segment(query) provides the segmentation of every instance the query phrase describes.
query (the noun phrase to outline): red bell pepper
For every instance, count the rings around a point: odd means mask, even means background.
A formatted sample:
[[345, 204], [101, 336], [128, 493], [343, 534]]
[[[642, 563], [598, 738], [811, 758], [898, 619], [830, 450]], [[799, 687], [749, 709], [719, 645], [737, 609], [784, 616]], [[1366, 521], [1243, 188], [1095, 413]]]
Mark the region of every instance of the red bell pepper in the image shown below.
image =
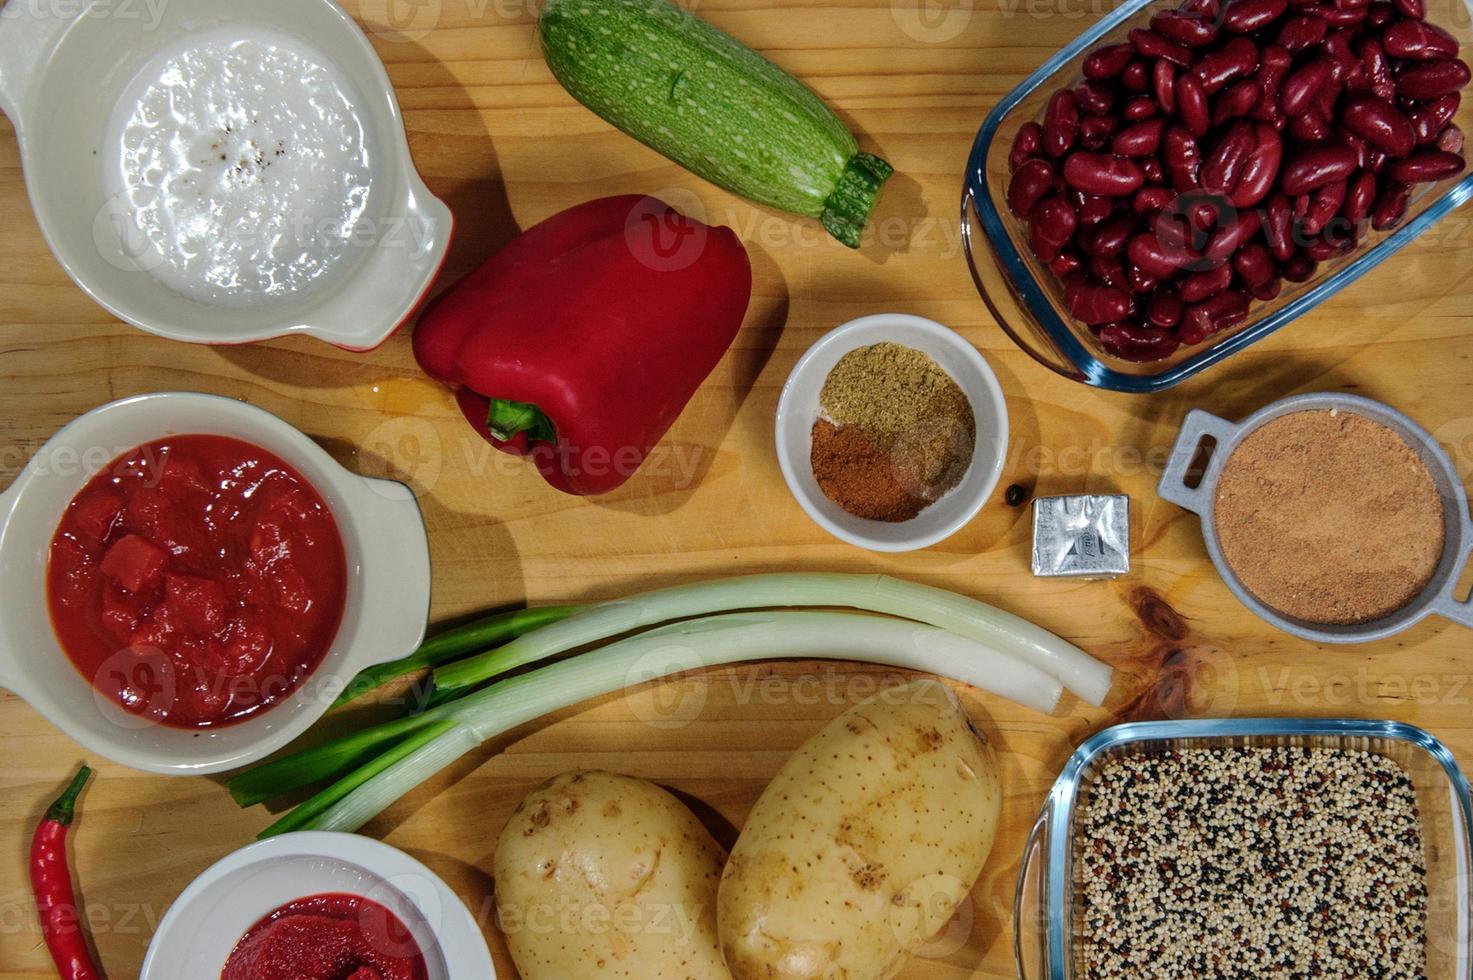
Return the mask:
[[447, 292], [423, 317], [414, 336], [415, 355], [426, 373], [455, 387], [461, 409], [473, 428], [500, 450], [531, 458], [548, 484], [570, 494], [601, 494], [622, 485], [646, 458], [735, 339], [750, 299], [751, 273], [748, 255], [733, 230], [708, 227], [652, 197], [624, 196], [592, 201], [562, 212], [533, 227]]

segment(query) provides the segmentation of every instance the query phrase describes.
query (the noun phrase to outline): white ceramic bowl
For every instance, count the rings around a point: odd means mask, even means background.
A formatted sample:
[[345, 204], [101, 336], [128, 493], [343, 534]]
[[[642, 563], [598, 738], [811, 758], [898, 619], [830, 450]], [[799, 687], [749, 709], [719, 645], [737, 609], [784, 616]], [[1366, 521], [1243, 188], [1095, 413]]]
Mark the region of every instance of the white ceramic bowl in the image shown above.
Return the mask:
[[[160, 4], [124, 4], [108, 0], [7, 3], [0, 14], [0, 107], [15, 126], [27, 187], [40, 228], [61, 265], [85, 292], [116, 316], [147, 331], [177, 340], [218, 344], [241, 343], [300, 333], [352, 350], [368, 350], [382, 343], [416, 308], [442, 264], [453, 229], [449, 209], [431, 194], [413, 166], [397, 101], [383, 66], [360, 27], [331, 0], [173, 0]], [[358, 108], [372, 152], [370, 206], [360, 227], [367, 233], [330, 275], [294, 300], [258, 307], [226, 308], [204, 305], [173, 291], [140, 266], [137, 246], [130, 248], [113, 219], [100, 168], [108, 155], [99, 148], [122, 90], [154, 54], [186, 35], [230, 29], [247, 24], [289, 34], [312, 46], [341, 70], [362, 101]]]
[[174, 901], [150, 943], [139, 980], [203, 980], [218, 978], [234, 946], [255, 923], [287, 903], [320, 894], [347, 893], [367, 898], [391, 910], [410, 931], [426, 958], [429, 980], [495, 980], [496, 973], [482, 932], [461, 899], [433, 872], [401, 851], [372, 839], [350, 834], [306, 832], [283, 835], [245, 847], [208, 868]]
[[[843, 541], [874, 551], [899, 552], [927, 548], [951, 536], [974, 517], [994, 491], [1004, 466], [1009, 436], [1006, 404], [996, 377], [978, 351], [959, 334], [933, 321], [905, 314], [877, 314], [852, 321], [829, 332], [804, 354], [792, 371], [781, 395], [776, 417], [776, 448], [780, 467], [791, 492], [812, 520]], [[961, 388], [971, 403], [976, 423], [977, 439], [971, 466], [958, 486], [910, 520], [893, 524], [854, 517], [826, 497], [813, 475], [811, 464], [811, 430], [819, 415], [819, 395], [829, 374], [843, 356], [857, 348], [890, 341], [928, 354]]]
[[[119, 400], [81, 416], [47, 442], [0, 498], [0, 686], [13, 691], [87, 750], [137, 769], [164, 774], [193, 775], [230, 770], [256, 761], [286, 745], [312, 725], [359, 670], [409, 654], [423, 640], [429, 618], [430, 570], [427, 534], [414, 494], [401, 483], [365, 478], [345, 470], [309, 438], [272, 414], [229, 398], [193, 393], [160, 393]], [[262, 446], [294, 466], [320, 493], [338, 523], [348, 564], [347, 602], [338, 635], [317, 670], [290, 696], [255, 717], [220, 729], [195, 731], [165, 727], [128, 713], [95, 690], [60, 647], [52, 629], [46, 595], [46, 570], [50, 545], [64, 509], [94, 474], [127, 450], [168, 435], [191, 433], [226, 435]]]

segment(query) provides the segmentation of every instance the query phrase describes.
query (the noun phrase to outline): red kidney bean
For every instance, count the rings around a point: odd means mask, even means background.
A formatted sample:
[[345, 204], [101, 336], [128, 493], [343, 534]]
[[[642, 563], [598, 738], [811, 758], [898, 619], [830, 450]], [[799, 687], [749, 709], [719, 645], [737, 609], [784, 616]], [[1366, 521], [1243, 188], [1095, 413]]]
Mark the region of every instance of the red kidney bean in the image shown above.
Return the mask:
[[1127, 157], [1142, 157], [1153, 156], [1159, 151], [1166, 124], [1165, 118], [1158, 117], [1135, 123], [1118, 130], [1114, 135], [1111, 144], [1112, 153]]
[[1335, 9], [1348, 11], [1368, 8], [1370, 0], [1332, 0]]
[[1404, 218], [1408, 208], [1410, 197], [1410, 185], [1394, 181], [1388, 181], [1383, 186], [1372, 211], [1372, 228], [1377, 231], [1386, 231], [1399, 225]]
[[1373, 149], [1364, 139], [1346, 127], [1342, 126], [1335, 131], [1334, 137], [1348, 146], [1355, 152], [1357, 160], [1357, 166], [1363, 169], [1369, 168]]
[[1182, 0], [1178, 8], [1181, 12], [1195, 15], [1210, 21], [1217, 21], [1221, 12], [1221, 6], [1219, 0]]
[[1147, 327], [1126, 323], [1113, 323], [1102, 328], [1099, 334], [1099, 340], [1102, 347], [1108, 354], [1133, 362], [1149, 362], [1158, 361], [1168, 357], [1180, 347], [1182, 342], [1176, 331]]
[[1350, 238], [1342, 238], [1327, 234], [1308, 240], [1303, 249], [1303, 253], [1307, 258], [1316, 263], [1325, 261], [1354, 247], [1354, 240]]
[[1030, 215], [1030, 243], [1040, 258], [1047, 262], [1055, 258], [1073, 238], [1078, 226], [1078, 217], [1073, 208], [1060, 197], [1049, 197], [1036, 205]]
[[1115, 213], [1115, 203], [1112, 198], [1086, 193], [1071, 189], [1069, 192], [1071, 205], [1075, 208], [1081, 228], [1094, 228]]
[[1449, 125], [1438, 138], [1437, 145], [1441, 151], [1457, 155], [1461, 155], [1465, 145], [1465, 137], [1463, 132], [1457, 125]]
[[1255, 77], [1259, 83], [1262, 94], [1258, 105], [1252, 113], [1253, 118], [1263, 121], [1274, 121], [1282, 118], [1279, 108], [1280, 93], [1284, 81], [1292, 68], [1293, 56], [1286, 48], [1276, 44], [1265, 47], [1261, 53], [1259, 69]]
[[1139, 216], [1126, 211], [1116, 213], [1102, 223], [1089, 235], [1084, 238], [1084, 251], [1091, 255], [1115, 256], [1124, 252], [1128, 239], [1140, 226]]
[[1054, 166], [1046, 160], [1039, 157], [1024, 161], [1013, 175], [1008, 192], [1008, 202], [1010, 210], [1019, 217], [1027, 217], [1038, 202], [1044, 198], [1053, 188], [1055, 173]]
[[1157, 114], [1158, 108], [1156, 100], [1151, 95], [1136, 95], [1128, 99], [1123, 106], [1121, 114], [1126, 121], [1136, 122], [1153, 117]]
[[1048, 155], [1055, 158], [1063, 157], [1072, 147], [1078, 135], [1079, 121], [1078, 107], [1073, 90], [1063, 89], [1053, 94], [1046, 107], [1043, 125], [1043, 148]]
[[1452, 93], [1423, 104], [1409, 112], [1409, 119], [1412, 124], [1417, 145], [1430, 145], [1435, 143], [1441, 132], [1457, 113], [1461, 100], [1460, 93]]
[[1256, 148], [1256, 141], [1252, 125], [1240, 119], [1229, 128], [1205, 159], [1201, 172], [1201, 182], [1203, 189], [1213, 194], [1225, 194], [1236, 186], [1244, 165], [1252, 151]]
[[1075, 98], [1079, 111], [1087, 115], [1101, 116], [1110, 112], [1116, 102], [1116, 90], [1111, 82], [1092, 80], [1082, 84], [1075, 89]]
[[1163, 286], [1153, 294], [1147, 304], [1146, 313], [1146, 321], [1153, 326], [1164, 329], [1171, 329], [1179, 324], [1184, 312], [1184, 305], [1176, 291], [1172, 287]]
[[1352, 27], [1361, 24], [1369, 17], [1369, 5], [1353, 8], [1343, 8], [1332, 6], [1326, 7], [1318, 5], [1314, 9], [1324, 17], [1332, 28]]
[[1372, 96], [1362, 96], [1348, 99], [1341, 110], [1341, 120], [1348, 129], [1391, 157], [1402, 157], [1411, 152], [1416, 142], [1416, 138], [1411, 122], [1391, 103]]
[[1142, 170], [1148, 184], [1159, 185], [1164, 185], [1167, 181], [1165, 169], [1158, 155], [1139, 159], [1138, 163]]
[[1327, 37], [1329, 24], [1323, 18], [1315, 14], [1300, 14], [1286, 21], [1281, 27], [1277, 36], [1277, 43], [1292, 53], [1302, 53], [1319, 45]]
[[1261, 89], [1257, 79], [1247, 78], [1235, 82], [1226, 87], [1217, 98], [1213, 113], [1212, 126], [1219, 127], [1233, 119], [1247, 115], [1260, 101]]
[[[1127, 290], [1115, 285], [1095, 285], [1077, 282], [1066, 290], [1066, 302], [1072, 316], [1088, 324], [1104, 324], [1124, 319], [1130, 313], [1131, 299]], [[1123, 269], [1120, 274], [1123, 282]]]
[[1127, 282], [1132, 294], [1150, 296], [1162, 287], [1159, 279], [1148, 274], [1133, 264], [1126, 264], [1126, 278]]
[[1431, 100], [1457, 92], [1468, 84], [1470, 77], [1470, 67], [1462, 60], [1453, 59], [1427, 62], [1402, 72], [1397, 79], [1397, 92], [1400, 97], [1422, 101]]
[[1441, 150], [1422, 150], [1410, 156], [1394, 161], [1389, 165], [1388, 174], [1393, 180], [1408, 184], [1434, 182], [1461, 173], [1467, 164], [1464, 158], [1458, 154]]
[[1251, 288], [1260, 286], [1274, 278], [1277, 270], [1276, 260], [1265, 244], [1253, 242], [1240, 249], [1233, 257], [1232, 268], [1242, 281]]
[[1286, 194], [1297, 196], [1334, 182], [1347, 179], [1357, 167], [1358, 162], [1354, 151], [1343, 144], [1330, 144], [1301, 150], [1283, 169], [1280, 184]]
[[1170, 116], [1176, 113], [1176, 102], [1175, 87], [1176, 73], [1175, 66], [1164, 60], [1159, 60], [1154, 63], [1152, 70], [1152, 84], [1154, 99], [1165, 115]]
[[1279, 133], [1268, 123], [1259, 122], [1254, 124], [1255, 147], [1244, 164], [1239, 176], [1237, 184], [1228, 195], [1229, 204], [1237, 208], [1249, 208], [1263, 200], [1271, 191], [1280, 171], [1283, 155], [1283, 144]]
[[1010, 167], [1014, 172], [1026, 161], [1040, 156], [1042, 152], [1042, 127], [1036, 122], [1030, 121], [1021, 126], [1014, 140], [1009, 158]]
[[1060, 280], [1067, 282], [1075, 278], [1082, 270], [1084, 265], [1083, 260], [1077, 253], [1070, 251], [1061, 253], [1049, 263], [1049, 267]]
[[1131, 62], [1122, 73], [1120, 80], [1123, 87], [1130, 92], [1144, 93], [1150, 89], [1150, 72], [1147, 62], [1137, 60]]
[[1374, 206], [1378, 191], [1378, 181], [1374, 173], [1368, 170], [1361, 170], [1350, 182], [1340, 215], [1354, 228], [1358, 228], [1366, 222]]
[[1455, 58], [1459, 51], [1459, 43], [1451, 34], [1439, 27], [1421, 20], [1403, 20], [1389, 26], [1381, 36], [1381, 44], [1386, 54], [1394, 57], [1420, 61], [1426, 61]]
[[1175, 81], [1175, 91], [1176, 113], [1189, 134], [1196, 138], [1206, 135], [1210, 127], [1210, 112], [1206, 94], [1199, 79], [1191, 73], [1183, 73]]
[[1336, 61], [1327, 57], [1320, 57], [1289, 75], [1282, 86], [1280, 97], [1280, 105], [1284, 114], [1291, 119], [1302, 114], [1310, 107], [1318, 93], [1330, 80], [1335, 70]]
[[1203, 252], [1204, 260], [1215, 263], [1225, 263], [1258, 234], [1261, 227], [1261, 218], [1257, 211], [1242, 211], [1235, 214], [1227, 214], [1220, 218], [1217, 229], [1212, 236]]
[[1157, 186], [1146, 186], [1136, 193], [1132, 203], [1132, 210], [1138, 215], [1159, 211], [1169, 206], [1175, 198], [1176, 192], [1169, 188]]
[[1111, 137], [1117, 126], [1117, 122], [1114, 117], [1106, 116], [1087, 115], [1081, 118], [1079, 132], [1079, 143], [1086, 150], [1100, 150], [1105, 148], [1109, 143]]
[[1296, 251], [1290, 258], [1281, 264], [1280, 273], [1283, 279], [1292, 282], [1304, 282], [1309, 280], [1315, 273], [1318, 263], [1309, 257], [1302, 251]]
[[1345, 28], [1330, 33], [1323, 43], [1325, 53], [1339, 64], [1338, 78], [1347, 82], [1354, 72], [1361, 69], [1360, 59], [1354, 51], [1352, 42], [1356, 35], [1356, 30]]
[[1348, 190], [1348, 181], [1340, 180], [1317, 189], [1310, 195], [1308, 204], [1299, 224], [1299, 231], [1306, 236], [1314, 236], [1319, 234], [1330, 220], [1338, 214], [1345, 201]]
[[1157, 33], [1178, 44], [1191, 48], [1203, 47], [1215, 40], [1218, 34], [1218, 26], [1215, 19], [1203, 17], [1192, 13], [1180, 11], [1163, 11], [1154, 15], [1151, 20], [1151, 28]]
[[1310, 109], [1292, 118], [1288, 126], [1290, 134], [1301, 143], [1311, 144], [1324, 142], [1332, 137], [1333, 131], [1327, 119], [1316, 109]]
[[1394, 7], [1401, 15], [1409, 19], [1420, 20], [1425, 17], [1425, 0], [1393, 0]]
[[1372, 29], [1380, 28], [1396, 20], [1398, 16], [1396, 9], [1393, 5], [1385, 0], [1376, 0], [1370, 6], [1365, 24]]
[[1293, 238], [1293, 207], [1289, 198], [1283, 193], [1276, 193], [1268, 199], [1263, 213], [1262, 222], [1265, 239], [1277, 260], [1283, 262], [1289, 260], [1295, 252], [1295, 244]]
[[1187, 307], [1179, 331], [1181, 342], [1190, 346], [1200, 343], [1211, 336], [1246, 320], [1249, 309], [1249, 296], [1236, 290], [1226, 290]]
[[1152, 30], [1141, 29], [1137, 28], [1130, 31], [1128, 36], [1136, 51], [1143, 57], [1149, 59], [1164, 59], [1182, 67], [1189, 67], [1192, 62], [1192, 54], [1187, 48]]
[[1233, 33], [1246, 34], [1256, 32], [1282, 17], [1288, 8], [1288, 0], [1230, 0], [1225, 9], [1221, 19], [1223, 28]]
[[1376, 97], [1389, 102], [1395, 98], [1395, 81], [1392, 75], [1390, 63], [1380, 43], [1372, 38], [1366, 38], [1361, 42], [1359, 49], [1364, 75], [1364, 84], [1367, 91]]
[[1231, 284], [1234, 273], [1232, 266], [1227, 263], [1208, 270], [1191, 273], [1181, 283], [1179, 290], [1181, 301], [1192, 305], [1222, 292]]
[[1122, 196], [1132, 194], [1144, 184], [1144, 175], [1138, 165], [1127, 159], [1109, 154], [1079, 151], [1071, 154], [1064, 163], [1064, 176], [1069, 185], [1089, 193], [1107, 196]]
[[1329, 122], [1336, 117], [1337, 103], [1344, 88], [1344, 82], [1332, 77], [1330, 81], [1315, 94], [1313, 108], [1329, 127]]
[[1184, 247], [1166, 245], [1154, 233], [1144, 232], [1132, 236], [1127, 244], [1126, 254], [1130, 261], [1148, 274], [1164, 280], [1172, 277], [1184, 266], [1195, 259], [1194, 255]]
[[1167, 129], [1163, 138], [1162, 157], [1173, 187], [1181, 193], [1200, 187], [1201, 149], [1189, 131], [1181, 127], [1173, 126]]
[[1220, 49], [1203, 56], [1193, 71], [1207, 94], [1214, 94], [1235, 79], [1256, 72], [1259, 66], [1259, 50], [1251, 40], [1238, 36]]
[[1082, 66], [1083, 73], [1087, 79], [1112, 79], [1119, 75], [1134, 56], [1134, 47], [1128, 43], [1119, 43], [1098, 48], [1087, 56]]
[[1282, 291], [1283, 280], [1276, 275], [1266, 282], [1258, 286], [1250, 287], [1249, 291], [1252, 297], [1261, 301], [1269, 301], [1278, 297]]

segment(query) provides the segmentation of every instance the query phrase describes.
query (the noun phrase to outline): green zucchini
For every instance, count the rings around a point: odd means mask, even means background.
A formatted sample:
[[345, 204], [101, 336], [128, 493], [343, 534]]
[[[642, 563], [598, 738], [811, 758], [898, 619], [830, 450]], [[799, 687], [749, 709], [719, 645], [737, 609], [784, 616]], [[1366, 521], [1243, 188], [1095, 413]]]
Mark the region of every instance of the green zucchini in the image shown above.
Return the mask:
[[556, 77], [577, 100], [624, 132], [713, 183], [756, 202], [791, 213], [818, 218], [833, 237], [856, 249], [874, 202], [894, 168], [878, 157], [859, 152], [856, 139], [814, 91], [746, 46], [666, 0], [547, 0], [538, 25], [544, 57]]

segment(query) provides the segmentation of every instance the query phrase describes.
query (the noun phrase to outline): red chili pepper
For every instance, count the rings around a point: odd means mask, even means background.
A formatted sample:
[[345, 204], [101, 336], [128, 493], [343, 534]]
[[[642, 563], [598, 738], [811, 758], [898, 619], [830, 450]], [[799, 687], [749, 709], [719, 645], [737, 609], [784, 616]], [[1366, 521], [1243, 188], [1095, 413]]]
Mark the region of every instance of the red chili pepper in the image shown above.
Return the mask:
[[570, 494], [601, 494], [622, 485], [643, 462], [732, 343], [744, 317], [751, 291], [751, 267], [743, 244], [728, 227], [711, 228], [652, 197], [626, 196], [595, 200], [560, 213], [531, 228], [439, 299], [421, 320], [414, 337], [415, 356], [428, 375], [455, 386], [462, 411], [477, 432], [502, 451], [531, 458], [548, 484]]
[[66, 791], [51, 805], [33, 837], [30, 855], [30, 874], [45, 939], [61, 980], [101, 980], [104, 973], [94, 965], [81, 924], [66, 856], [66, 837], [74, 817], [77, 798], [93, 771], [84, 765]]

